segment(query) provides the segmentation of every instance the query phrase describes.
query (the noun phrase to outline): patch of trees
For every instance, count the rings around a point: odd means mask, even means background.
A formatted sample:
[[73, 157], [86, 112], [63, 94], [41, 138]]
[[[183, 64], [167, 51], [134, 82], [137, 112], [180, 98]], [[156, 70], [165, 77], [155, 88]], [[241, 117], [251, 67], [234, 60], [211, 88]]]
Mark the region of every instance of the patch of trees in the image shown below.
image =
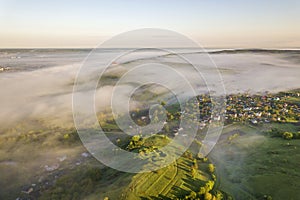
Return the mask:
[[271, 130], [267, 132], [265, 132], [269, 135], [273, 137], [280, 137], [287, 140], [296, 139], [300, 139], [300, 131], [296, 132], [283, 131], [275, 128], [271, 129]]
[[198, 164], [196, 158], [195, 160], [194, 158], [193, 163], [191, 166], [191, 175], [193, 179], [195, 179], [198, 173]]
[[127, 147], [128, 150], [132, 150], [142, 147], [142, 146], [144, 143], [144, 139], [139, 135], [133, 135], [131, 139], [128, 146]]
[[[214, 173], [215, 171], [215, 167], [212, 163], [204, 164], [205, 165], [207, 165], [207, 170], [210, 174], [212, 178], [212, 180], [206, 181], [204, 185], [200, 187], [198, 191], [192, 191], [182, 199], [195, 200], [217, 200], [228, 199], [232, 199], [230, 196], [214, 188], [216, 179], [216, 177]], [[183, 155], [185, 157], [191, 160], [192, 164], [190, 166], [190, 170], [191, 176], [194, 180], [195, 179], [198, 173], [198, 161], [200, 160], [203, 162], [207, 162], [208, 160], [205, 156], [204, 159], [201, 155], [197, 155], [199, 156], [198, 158], [200, 159], [194, 159], [193, 155], [190, 151], [186, 151]]]
[[[191, 191], [189, 195], [186, 195], [184, 199], [193, 200], [220, 200], [224, 199], [224, 196], [222, 192], [218, 190], [216, 190], [214, 191], [213, 189], [215, 182], [211, 180], [205, 183], [205, 185], [200, 187], [198, 192], [192, 191]], [[229, 198], [228, 198], [226, 199], [231, 199]]]

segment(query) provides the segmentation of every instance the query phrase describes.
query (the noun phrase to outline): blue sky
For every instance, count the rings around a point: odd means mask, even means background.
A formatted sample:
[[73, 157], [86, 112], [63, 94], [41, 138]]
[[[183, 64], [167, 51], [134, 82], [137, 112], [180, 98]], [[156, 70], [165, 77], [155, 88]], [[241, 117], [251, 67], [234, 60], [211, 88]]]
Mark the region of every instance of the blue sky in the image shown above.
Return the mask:
[[83, 1], [70, 1], [64, 0], [56, 1], [44, 1], [30, 0], [24, 1], [0, 0], [0, 21], [1, 25], [0, 40], [0, 47], [92, 47], [116, 34], [140, 28], [160, 28], [172, 30], [186, 35], [207, 47], [230, 47], [247, 48], [251, 47], [284, 48], [300, 47], [300, 1], [294, 0], [286, 0], [282, 1], [276, 0], [269, 1], [265, 0], [239, 1], [191, 0], [187, 1], [155, 0]]

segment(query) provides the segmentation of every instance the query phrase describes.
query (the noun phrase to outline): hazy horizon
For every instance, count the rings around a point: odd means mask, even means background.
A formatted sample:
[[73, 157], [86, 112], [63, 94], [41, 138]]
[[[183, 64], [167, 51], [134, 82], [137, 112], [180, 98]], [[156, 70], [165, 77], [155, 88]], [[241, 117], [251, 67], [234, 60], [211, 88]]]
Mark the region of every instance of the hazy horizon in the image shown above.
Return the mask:
[[144, 28], [154, 28], [171, 30], [187, 36], [205, 48], [300, 48], [300, 29], [298, 23], [300, 16], [300, 2], [295, 0], [281, 1], [232, 1], [228, 2], [212, 1], [194, 1], [184, 2], [162, 1], [107, 1], [86, 1], [82, 2], [60, 1], [43, 2], [34, 0], [26, 1], [16, 1], [0, 0], [0, 20], [2, 27], [0, 34], [0, 48], [92, 48], [116, 35], [129, 31]]

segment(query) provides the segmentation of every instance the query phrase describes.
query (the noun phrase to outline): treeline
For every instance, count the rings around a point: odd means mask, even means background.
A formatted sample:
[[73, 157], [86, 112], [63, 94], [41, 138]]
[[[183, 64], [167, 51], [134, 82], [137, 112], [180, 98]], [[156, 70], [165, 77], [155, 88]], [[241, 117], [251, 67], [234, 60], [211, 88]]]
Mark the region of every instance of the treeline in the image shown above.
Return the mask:
[[[211, 180], [206, 181], [204, 184], [200, 185], [198, 190], [194, 191], [191, 191], [187, 196], [186, 194], [184, 198], [180, 198], [178, 199], [193, 200], [229, 200], [233, 199], [231, 196], [219, 190], [215, 187], [215, 184], [217, 180], [217, 178], [215, 174], [215, 167], [211, 162], [210, 164], [207, 157], [203, 157], [201, 156], [196, 159], [190, 151], [188, 150], [182, 155], [185, 157], [191, 160], [192, 162], [190, 169], [191, 177], [192, 179], [196, 179], [198, 171], [199, 165], [206, 165], [206, 173], [210, 175], [211, 176]], [[200, 162], [198, 165], [198, 161]]]

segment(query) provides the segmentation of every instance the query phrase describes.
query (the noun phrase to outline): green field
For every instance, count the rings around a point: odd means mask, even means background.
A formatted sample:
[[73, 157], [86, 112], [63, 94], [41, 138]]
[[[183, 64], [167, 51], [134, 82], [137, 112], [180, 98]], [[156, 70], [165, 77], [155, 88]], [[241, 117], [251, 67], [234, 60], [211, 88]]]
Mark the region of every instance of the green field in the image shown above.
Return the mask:
[[[299, 189], [300, 185], [300, 172], [299, 168], [300, 156], [300, 140], [285, 140], [281, 138], [274, 138], [266, 135], [261, 131], [261, 127], [252, 127], [235, 124], [224, 129], [223, 134], [223, 139], [214, 149], [210, 156], [217, 167], [217, 174], [220, 179], [219, 184], [220, 188], [233, 195], [237, 199], [265, 199], [267, 195], [275, 199], [299, 199], [300, 193]], [[298, 128], [291, 125], [281, 124], [274, 124], [278, 128], [289, 128], [293, 130]], [[230, 141], [228, 138], [233, 134], [239, 135]]]
[[134, 200], [143, 199], [173, 199], [186, 196], [192, 191], [199, 191], [200, 186], [204, 186], [206, 181], [207, 181], [212, 177], [206, 172], [207, 164], [199, 163], [200, 167], [197, 174], [195, 178], [192, 178], [189, 169], [193, 162], [192, 160], [184, 157], [181, 157], [174, 163], [167, 167], [154, 172], [144, 173], [138, 174], [133, 177], [132, 181], [128, 187], [124, 196], [123, 195], [123, 199], [130, 199]]

